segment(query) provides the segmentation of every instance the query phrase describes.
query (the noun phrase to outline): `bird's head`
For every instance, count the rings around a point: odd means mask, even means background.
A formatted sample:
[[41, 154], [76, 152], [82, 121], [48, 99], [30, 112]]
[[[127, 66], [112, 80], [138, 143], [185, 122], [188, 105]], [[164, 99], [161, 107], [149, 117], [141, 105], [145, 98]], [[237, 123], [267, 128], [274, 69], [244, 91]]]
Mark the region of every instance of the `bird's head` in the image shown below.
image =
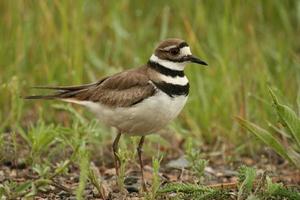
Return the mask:
[[167, 39], [160, 42], [158, 46], [156, 48], [153, 55], [151, 56], [150, 61], [152, 61], [174, 70], [183, 70], [186, 64], [190, 62], [195, 63], [202, 65], [207, 65], [207, 63], [206, 63], [192, 54], [189, 46], [184, 40], [172, 38], [171, 39]]

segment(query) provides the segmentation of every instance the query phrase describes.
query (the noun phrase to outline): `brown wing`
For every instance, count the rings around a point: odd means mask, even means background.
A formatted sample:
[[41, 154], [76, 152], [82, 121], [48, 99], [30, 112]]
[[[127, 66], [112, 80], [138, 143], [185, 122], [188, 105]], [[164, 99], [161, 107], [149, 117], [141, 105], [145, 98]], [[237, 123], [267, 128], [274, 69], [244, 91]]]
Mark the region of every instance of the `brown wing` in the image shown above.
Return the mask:
[[113, 107], [127, 107], [136, 104], [149, 97], [153, 95], [156, 91], [154, 87], [149, 81], [145, 68], [137, 68], [139, 69], [128, 70], [106, 78], [98, 82], [93, 84], [89, 84], [85, 86], [67, 87], [44, 87], [47, 89], [57, 89], [60, 91], [54, 95], [42, 96], [34, 96], [28, 97], [32, 99], [38, 99], [36, 97], [46, 99], [60, 98], [61, 99], [72, 99], [82, 101], [88, 101], [99, 102], [108, 106]]

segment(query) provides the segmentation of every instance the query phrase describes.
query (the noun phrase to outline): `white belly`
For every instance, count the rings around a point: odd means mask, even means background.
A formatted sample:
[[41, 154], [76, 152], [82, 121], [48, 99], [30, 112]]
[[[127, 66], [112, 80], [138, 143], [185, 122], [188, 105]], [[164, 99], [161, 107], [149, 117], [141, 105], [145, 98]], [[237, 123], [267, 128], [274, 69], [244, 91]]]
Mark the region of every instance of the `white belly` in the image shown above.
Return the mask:
[[141, 102], [131, 107], [121, 108], [111, 108], [106, 106], [99, 103], [87, 102], [88, 101], [80, 102], [80, 104], [87, 106], [90, 110], [96, 114], [100, 121], [109, 126], [115, 127], [119, 130], [127, 134], [132, 135], [145, 135], [150, 134], [162, 128], [168, 124], [172, 120], [177, 117], [180, 112], [184, 106], [187, 100], [187, 96], [179, 96], [172, 98], [166, 94], [162, 92], [158, 92], [155, 96], [150, 97]]

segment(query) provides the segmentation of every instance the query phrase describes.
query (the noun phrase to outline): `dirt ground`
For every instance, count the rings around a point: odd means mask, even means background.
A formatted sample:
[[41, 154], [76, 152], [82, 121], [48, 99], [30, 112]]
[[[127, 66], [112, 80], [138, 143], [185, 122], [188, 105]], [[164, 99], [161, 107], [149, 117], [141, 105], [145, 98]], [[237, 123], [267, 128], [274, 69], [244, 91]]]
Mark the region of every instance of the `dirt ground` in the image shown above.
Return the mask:
[[[265, 172], [276, 182], [282, 182], [285, 186], [300, 189], [300, 172], [290, 165], [269, 149], [262, 151], [253, 158], [243, 156], [238, 159], [226, 159], [234, 156], [232, 149], [222, 153], [214, 152], [209, 152], [210, 146], [203, 148], [208, 151], [203, 153], [204, 159], [210, 160], [205, 168], [203, 177], [200, 179], [191, 171], [185, 158], [178, 150], [172, 149], [163, 149], [169, 152], [170, 157], [165, 157], [161, 163], [159, 174], [161, 182], [161, 187], [168, 183], [174, 182], [179, 183], [196, 183], [213, 188], [223, 188], [235, 191], [237, 187], [238, 172], [237, 171], [239, 166], [244, 165], [255, 167], [259, 176]], [[117, 185], [117, 179], [113, 165], [111, 151], [106, 151], [102, 159], [104, 162], [97, 160], [92, 161], [92, 165], [98, 177], [101, 177], [102, 193], [106, 199], [139, 199], [145, 195], [141, 190], [139, 166], [137, 162], [131, 161], [127, 164], [124, 183], [125, 190], [121, 191]], [[39, 190], [34, 199], [76, 199], [74, 192], [78, 186], [79, 180], [79, 171], [78, 166], [71, 164], [68, 169], [68, 173], [53, 178], [53, 182], [49, 185], [47, 185], [41, 190]], [[13, 162], [9, 160], [3, 160], [0, 165], [0, 183], [9, 182], [23, 183], [29, 180], [34, 180], [38, 178], [37, 174], [28, 166], [23, 162]], [[84, 192], [86, 199], [101, 199], [99, 191], [88, 181]], [[150, 159], [144, 158], [145, 168], [144, 167], [145, 178], [149, 187], [152, 181], [152, 175], [153, 171]], [[168, 197], [159, 197], [165, 199]], [[110, 149], [108, 144], [107, 149]]]

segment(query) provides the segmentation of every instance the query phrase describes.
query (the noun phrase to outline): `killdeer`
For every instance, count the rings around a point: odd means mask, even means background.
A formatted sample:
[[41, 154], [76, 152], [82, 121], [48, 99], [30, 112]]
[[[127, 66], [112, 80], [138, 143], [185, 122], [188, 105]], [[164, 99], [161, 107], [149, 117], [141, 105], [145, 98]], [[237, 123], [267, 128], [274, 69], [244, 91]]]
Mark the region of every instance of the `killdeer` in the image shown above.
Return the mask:
[[141, 136], [137, 149], [141, 172], [143, 186], [145, 189], [145, 184], [143, 172], [142, 148], [146, 135], [154, 133], [164, 127], [179, 114], [186, 102], [189, 92], [189, 83], [187, 78], [184, 73], [184, 69], [187, 64], [192, 62], [202, 65], [207, 65], [205, 62], [192, 55], [190, 48], [186, 42], [180, 39], [172, 39], [163, 40], [157, 47], [147, 63], [141, 67], [121, 72], [104, 78], [94, 83], [76, 86], [50, 87], [36, 87], [40, 89], [51, 89], [57, 91], [49, 95], [27, 96], [26, 99], [57, 99], [68, 102], [79, 104], [85, 106], [97, 116], [100, 121], [109, 126], [114, 127], [119, 131], [112, 145], [114, 156], [116, 174], [119, 175], [120, 160], [117, 153], [119, 140], [122, 134], [126, 134], [136, 136]]

